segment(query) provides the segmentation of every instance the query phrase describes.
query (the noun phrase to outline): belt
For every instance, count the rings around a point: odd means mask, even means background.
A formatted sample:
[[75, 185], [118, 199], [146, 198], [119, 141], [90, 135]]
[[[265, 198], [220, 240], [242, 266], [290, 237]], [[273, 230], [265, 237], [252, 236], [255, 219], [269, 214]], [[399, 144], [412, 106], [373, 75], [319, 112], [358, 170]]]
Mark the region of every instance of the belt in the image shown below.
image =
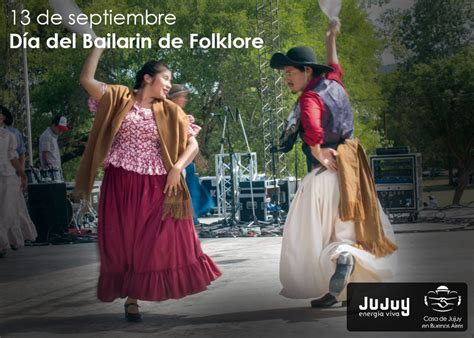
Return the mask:
[[322, 173], [328, 169], [320, 164], [315, 164], [314, 166], [313, 164], [313, 169], [315, 169], [319, 168], [316, 173], [315, 176], [316, 176]]

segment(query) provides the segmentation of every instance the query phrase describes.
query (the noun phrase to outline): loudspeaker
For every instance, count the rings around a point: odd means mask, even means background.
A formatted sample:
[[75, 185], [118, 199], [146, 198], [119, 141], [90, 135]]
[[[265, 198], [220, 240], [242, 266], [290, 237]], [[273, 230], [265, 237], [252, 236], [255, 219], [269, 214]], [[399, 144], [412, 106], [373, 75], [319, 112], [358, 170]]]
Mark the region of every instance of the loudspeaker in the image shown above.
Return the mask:
[[291, 203], [292, 202], [297, 190], [297, 185], [301, 182], [298, 179], [298, 184], [296, 180], [283, 179], [285, 180], [280, 180], [278, 184], [279, 184], [281, 190], [280, 199], [280, 203], [282, 210], [288, 213]]
[[[269, 203], [272, 199], [273, 195], [280, 193], [280, 188], [272, 185], [273, 181], [252, 181], [252, 190], [250, 187], [250, 182], [246, 181], [243, 182], [239, 182], [240, 194], [239, 192], [240, 214], [240, 221], [253, 221], [253, 210], [254, 208], [257, 220], [266, 221], [269, 214], [267, 208]], [[253, 193], [253, 205], [252, 203], [252, 191]]]
[[410, 152], [410, 148], [406, 146], [402, 146], [400, 147], [380, 148], [376, 148], [376, 155], [388, 155], [405, 154], [409, 154]]
[[239, 194], [240, 212], [240, 221], [244, 222], [248, 222], [253, 221], [253, 209], [255, 209], [255, 214], [257, 219], [263, 221], [267, 221], [267, 214], [268, 216], [267, 208], [266, 197], [265, 193], [258, 192], [253, 194], [253, 205], [252, 203], [252, 199], [250, 194]]
[[70, 219], [70, 208], [68, 208], [68, 202], [66, 198], [66, 183], [45, 183], [41, 184], [28, 184], [28, 205], [30, 216], [36, 227], [38, 234], [38, 241], [48, 241], [51, 234], [56, 234], [67, 231], [67, 229]]

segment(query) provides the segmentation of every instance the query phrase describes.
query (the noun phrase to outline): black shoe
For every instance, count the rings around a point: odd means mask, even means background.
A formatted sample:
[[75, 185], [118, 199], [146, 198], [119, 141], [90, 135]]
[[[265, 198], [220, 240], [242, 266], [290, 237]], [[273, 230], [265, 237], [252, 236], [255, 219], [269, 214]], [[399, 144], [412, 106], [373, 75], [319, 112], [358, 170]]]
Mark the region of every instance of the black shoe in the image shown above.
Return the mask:
[[353, 270], [354, 264], [354, 259], [352, 255], [347, 252], [342, 252], [337, 259], [336, 269], [330, 280], [329, 285], [329, 293], [335, 297], [339, 295], [343, 291], [347, 284], [349, 278]]
[[20, 248], [17, 247], [12, 245], [10, 246], [11, 250], [16, 251]]
[[128, 312], [128, 307], [131, 306], [136, 306], [138, 309], [139, 305], [135, 303], [125, 303], [124, 305], [125, 313], [125, 317], [128, 321], [133, 322], [140, 322], [142, 321], [142, 317], [140, 313], [132, 313]]
[[327, 308], [331, 307], [337, 303], [338, 303], [337, 299], [332, 295], [329, 292], [322, 297], [311, 301], [311, 307], [316, 308]]
[[1, 251], [0, 252], [0, 258], [4, 258], [6, 256], [7, 252], [7, 250], [3, 250]]

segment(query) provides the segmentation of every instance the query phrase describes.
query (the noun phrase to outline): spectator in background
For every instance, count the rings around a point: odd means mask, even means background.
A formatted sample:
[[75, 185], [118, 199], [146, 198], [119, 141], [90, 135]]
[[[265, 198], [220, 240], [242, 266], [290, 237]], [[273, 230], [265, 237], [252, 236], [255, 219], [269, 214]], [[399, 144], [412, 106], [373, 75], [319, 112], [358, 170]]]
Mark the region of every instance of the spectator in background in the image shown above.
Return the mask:
[[22, 133], [17, 129], [13, 127], [14, 120], [13, 116], [9, 110], [5, 106], [0, 105], [0, 109], [1, 113], [5, 116], [4, 125], [5, 125], [5, 129], [13, 133], [16, 139], [16, 145], [17, 143], [16, 151], [19, 157], [20, 164], [24, 169], [25, 163], [25, 159], [26, 149], [24, 139]]
[[69, 130], [66, 117], [59, 115], [53, 118], [51, 126], [46, 129], [41, 135], [39, 139], [39, 152], [41, 167], [41, 169], [45, 170], [50, 169], [61, 169], [61, 157], [58, 142], [58, 136]]
[[[185, 168], [186, 182], [190, 192], [193, 210], [193, 221], [194, 225], [199, 225], [198, 217], [206, 214], [212, 211], [215, 206], [213, 201], [207, 189], [200, 184], [199, 179], [196, 173], [196, 161], [199, 157], [202, 162], [205, 160], [198, 153], [195, 159]], [[168, 98], [179, 106], [184, 110], [188, 101], [188, 90], [179, 84], [173, 84], [168, 94]], [[197, 134], [201, 128], [193, 124], [191, 124]], [[192, 122], [195, 119], [190, 115], [187, 116]]]

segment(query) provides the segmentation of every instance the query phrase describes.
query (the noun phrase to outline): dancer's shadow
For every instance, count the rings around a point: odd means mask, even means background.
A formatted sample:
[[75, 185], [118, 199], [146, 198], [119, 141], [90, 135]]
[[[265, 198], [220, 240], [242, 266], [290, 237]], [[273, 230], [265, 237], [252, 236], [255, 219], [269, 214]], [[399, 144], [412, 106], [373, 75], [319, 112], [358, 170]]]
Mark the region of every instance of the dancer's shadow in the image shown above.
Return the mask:
[[84, 315], [65, 317], [33, 316], [2, 320], [0, 327], [0, 335], [31, 332], [42, 332], [54, 334], [90, 334], [111, 331], [133, 332], [147, 334], [157, 334], [178, 327], [190, 325], [237, 323], [283, 320], [287, 323], [316, 322], [326, 318], [344, 317], [346, 313], [345, 309], [314, 309], [307, 307], [299, 307], [229, 313], [198, 317], [191, 317], [179, 315], [173, 315], [155, 314], [147, 312], [143, 314], [144, 319], [143, 323], [128, 323], [124, 318], [123, 314], [115, 314], [111, 313]]

